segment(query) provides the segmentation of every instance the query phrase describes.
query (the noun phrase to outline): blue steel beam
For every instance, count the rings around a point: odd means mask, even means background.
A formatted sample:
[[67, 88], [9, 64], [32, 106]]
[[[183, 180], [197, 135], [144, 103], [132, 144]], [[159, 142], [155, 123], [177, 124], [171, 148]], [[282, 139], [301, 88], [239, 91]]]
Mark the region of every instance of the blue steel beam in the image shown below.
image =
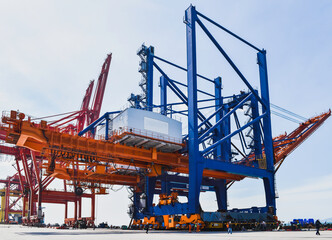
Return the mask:
[[256, 118], [243, 126], [239, 129], [227, 135], [212, 145], [205, 149], [200, 152], [204, 155], [205, 155], [212, 151], [215, 147], [227, 140], [231, 138], [232, 137], [245, 129], [251, 125], [257, 122], [262, 118], [266, 116], [266, 113]]
[[155, 191], [156, 177], [146, 177], [145, 181], [146, 181], [145, 189], [146, 197], [146, 209], [148, 212], [146, 213], [149, 213], [150, 208], [152, 207], [154, 194]]
[[207, 29], [203, 23], [197, 18], [196, 20], [197, 22], [216, 47], [228, 62], [234, 70], [242, 80], [245, 84], [255, 96], [259, 102], [263, 105], [267, 104], [258, 96], [258, 95], [248, 81], [241, 72], [231, 59], [223, 49], [212, 35]]
[[[174, 103], [167, 103], [166, 106], [173, 106], [187, 104], [183, 102], [176, 102]], [[212, 98], [208, 99], [204, 99], [196, 101], [199, 102], [197, 103], [202, 102], [215, 101], [215, 98]], [[154, 105], [154, 108], [160, 108], [163, 106], [161, 105]]]
[[217, 183], [215, 187], [215, 191], [218, 207], [218, 211], [227, 211], [227, 181], [224, 179], [217, 179], [216, 182]]
[[[262, 159], [262, 150], [261, 137], [261, 133], [260, 126], [259, 122], [254, 124], [253, 125], [254, 142], [255, 156], [256, 160], [258, 159]], [[259, 116], [259, 110], [258, 103], [257, 99], [253, 97], [251, 100], [251, 104], [252, 116], [253, 119]]]
[[[210, 106], [200, 107], [196, 109], [201, 110], [212, 108], [215, 108], [216, 106], [217, 105], [212, 105]], [[207, 123], [208, 122], [209, 122], [210, 118], [207, 122], [206, 120], [204, 120], [204, 124], [200, 124], [200, 125], [198, 128], [202, 127], [201, 126], [202, 125], [206, 125]], [[182, 110], [180, 111], [177, 112], [180, 113], [188, 112], [188, 110]]]
[[[215, 191], [218, 207], [218, 211], [227, 211], [227, 181], [224, 179], [218, 179], [217, 181], [216, 179]], [[222, 85], [222, 81], [221, 77], [219, 77], [215, 79], [215, 105], [216, 105], [215, 109], [216, 111], [210, 117], [216, 116], [216, 122], [218, 122], [223, 116], [223, 106]], [[216, 129], [213, 139], [213, 142], [216, 142], [224, 136], [224, 130], [221, 124]], [[215, 148], [214, 153], [214, 159], [217, 159], [222, 157], [223, 153], [226, 149], [224, 149], [222, 145], [220, 145]]]
[[211, 19], [207, 17], [201, 13], [197, 11], [197, 15], [201, 16], [201, 17], [218, 27], [234, 37], [241, 41], [252, 48], [258, 51], [259, 52], [263, 51], [262, 50], [245, 40], [229, 30], [217, 23]]
[[[216, 107], [215, 108], [215, 112], [208, 117], [207, 119], [211, 119], [212, 117], [216, 116], [216, 122], [223, 118], [223, 106], [222, 87], [222, 81], [221, 77], [219, 77], [215, 79], [215, 103]], [[216, 142], [224, 136], [223, 130], [221, 125], [219, 125], [216, 129], [213, 139], [214, 144]], [[222, 150], [223, 150], [221, 145], [220, 145], [214, 149], [214, 159], [216, 159], [220, 158], [222, 154]], [[200, 124], [199, 128], [201, 126]]]
[[264, 178], [264, 184], [266, 199], [267, 207], [269, 208], [271, 207], [274, 214], [275, 214], [276, 210], [275, 190], [274, 167], [274, 163], [273, 144], [271, 123], [270, 102], [269, 95], [268, 80], [267, 69], [266, 54], [265, 50], [257, 53], [257, 57], [258, 61], [260, 77], [261, 95], [263, 100], [266, 104], [262, 106], [262, 110], [264, 115], [263, 122], [264, 144], [265, 156], [266, 160], [267, 168], [270, 174], [267, 178]]
[[117, 114], [122, 112], [120, 111], [114, 111], [112, 112], [107, 112], [102, 116], [96, 120], [80, 132], [77, 134], [80, 136], [84, 135], [85, 133], [89, 131], [94, 132], [94, 128], [99, 125], [102, 121], [106, 119], [106, 117], [110, 115], [111, 114]]
[[[219, 145], [218, 140], [213, 143], [216, 144], [217, 144], [216, 147], [221, 146], [222, 151], [221, 152], [221, 160], [229, 162], [231, 161], [231, 156], [232, 158], [231, 151], [231, 137], [230, 137], [226, 139]], [[222, 137], [225, 137], [230, 135], [231, 133], [231, 126], [230, 115], [226, 116], [229, 111], [229, 106], [230, 105], [226, 104], [223, 112], [223, 117], [225, 117], [225, 119], [223, 123], [221, 125], [222, 132], [222, 136], [218, 139], [222, 139]]]
[[263, 127], [264, 137], [264, 145], [266, 158], [267, 162], [267, 166], [268, 170], [273, 171], [274, 171], [274, 164], [273, 157], [274, 159], [273, 150], [273, 145], [272, 134], [271, 123], [270, 102], [269, 98], [268, 77], [267, 73], [266, 56], [266, 52], [264, 51], [262, 52], [257, 53], [257, 57], [258, 61], [260, 77], [261, 91], [261, 95], [263, 100], [266, 104], [262, 106], [262, 112], [266, 115], [263, 119], [263, 123], [264, 129]]
[[210, 120], [216, 115], [221, 112], [222, 112], [223, 108], [223, 106], [221, 106], [218, 104], [215, 105], [210, 107], [215, 107], [220, 106], [218, 109], [207, 118], [202, 122], [200, 124], [198, 127], [199, 128], [201, 128], [206, 122]]
[[240, 107], [246, 102], [250, 99], [251, 94], [250, 94], [245, 98], [235, 107], [221, 118], [221, 119], [216, 122], [216, 124], [211, 127], [203, 134], [199, 137], [199, 141], [202, 142], [203, 139], [211, 133], [214, 129], [218, 127], [220, 123], [221, 123], [237, 110]]
[[166, 82], [168, 81], [166, 77], [162, 75], [160, 78], [160, 96], [161, 110], [161, 114], [163, 115], [167, 115], [167, 87], [168, 83]]
[[109, 119], [109, 115], [108, 113], [105, 117], [105, 140], [109, 140], [109, 123], [110, 117]]
[[[177, 68], [182, 70], [186, 71], [188, 70], [178, 65], [164, 59], [157, 56], [154, 56], [154, 58], [166, 63]], [[212, 83], [214, 82], [214, 81], [210, 79], [199, 74], [197, 74], [197, 76]]]
[[[188, 107], [189, 108], [188, 102], [188, 98], [185, 95], [175, 84], [170, 81], [168, 81], [168, 85], [170, 88]], [[164, 71], [155, 63], [154, 64], [154, 65], [160, 73], [164, 76], [169, 80], [171, 80], [170, 79]], [[201, 121], [204, 121], [205, 119], [204, 115], [198, 110], [197, 112], [198, 116]], [[212, 124], [208, 122], [205, 124], [209, 127], [213, 125]], [[197, 97], [196, 98], [196, 104], [197, 102]], [[197, 87], [197, 82], [196, 85]], [[197, 93], [195, 94], [197, 95]], [[196, 79], [197, 81], [197, 78]]]
[[198, 213], [200, 208], [199, 199], [203, 170], [203, 160], [199, 151], [198, 130], [198, 122], [197, 115], [198, 117], [197, 100], [197, 80], [196, 45], [196, 34], [195, 23], [197, 19], [195, 7], [190, 6], [185, 13], [187, 23], [186, 26], [187, 54], [187, 67], [188, 103], [188, 144], [189, 166], [189, 184], [188, 203], [188, 207], [189, 213]]
[[[185, 87], [189, 87], [187, 85], [182, 83], [175, 80], [170, 79], [171, 82], [172, 80], [172, 82], [182, 86]], [[203, 94], [207, 95], [211, 97], [213, 97], [215, 96], [211, 94], [204, 91], [198, 89], [197, 91]]]

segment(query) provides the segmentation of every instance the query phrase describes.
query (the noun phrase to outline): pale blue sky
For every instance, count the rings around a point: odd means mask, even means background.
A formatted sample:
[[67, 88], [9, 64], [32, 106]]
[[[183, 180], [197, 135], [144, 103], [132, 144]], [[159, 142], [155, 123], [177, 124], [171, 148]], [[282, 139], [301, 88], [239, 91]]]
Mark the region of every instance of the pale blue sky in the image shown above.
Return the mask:
[[[332, 68], [332, 2], [328, 0], [257, 1], [118, 1], [9, 1], [0, 0], [0, 110], [18, 109], [32, 116], [42, 116], [75, 110], [79, 108], [85, 90], [90, 80], [97, 77], [107, 53], [112, 52], [113, 56], [102, 112], [116, 110], [124, 106], [127, 98], [131, 92], [139, 93], [138, 83], [141, 75], [137, 72], [139, 59], [136, 55], [136, 51], [143, 42], [155, 46], [156, 54], [184, 66], [186, 65], [185, 27], [182, 21], [185, 9], [192, 3], [200, 11], [246, 39], [258, 47], [267, 49], [269, 78], [271, 102], [306, 117], [313, 116], [329, 109], [332, 104], [330, 72]], [[331, 120], [329, 120], [319, 130], [289, 156], [277, 174], [277, 186], [280, 197], [277, 202], [278, 214], [280, 219], [288, 220], [294, 218], [327, 218], [332, 216], [331, 202], [332, 198], [332, 163], [329, 151], [332, 147], [330, 136], [332, 132]], [[198, 30], [198, 71], [212, 78], [219, 75], [223, 76], [226, 93], [231, 94], [235, 88], [246, 89], [236, 84], [241, 82], [233, 79], [235, 74], [221, 64], [225, 63]], [[127, 224], [129, 220], [126, 213], [127, 207], [127, 192], [123, 190], [98, 199], [97, 221], [107, 221], [113, 224]], [[264, 205], [263, 182], [250, 179], [234, 185], [229, 193], [229, 208], [257, 206]], [[227, 36], [211, 28], [222, 45], [256, 87], [257, 71], [255, 60], [255, 53]], [[273, 116], [273, 136], [292, 130], [298, 125]], [[63, 207], [46, 205], [46, 221], [60, 222], [63, 216]], [[214, 196], [210, 194], [203, 194], [202, 199], [203, 208], [216, 204]], [[10, 169], [9, 163], [1, 163], [0, 174], [4, 177]]]

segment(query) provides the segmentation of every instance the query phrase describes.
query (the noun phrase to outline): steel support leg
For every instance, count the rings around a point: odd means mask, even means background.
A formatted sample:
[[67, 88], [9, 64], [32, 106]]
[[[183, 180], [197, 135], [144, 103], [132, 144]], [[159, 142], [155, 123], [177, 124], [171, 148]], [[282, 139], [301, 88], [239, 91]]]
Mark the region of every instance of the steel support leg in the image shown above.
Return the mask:
[[150, 213], [150, 209], [152, 208], [154, 194], [156, 182], [156, 177], [146, 177], [146, 192], [145, 190], [146, 196], [146, 212], [149, 213]]
[[[215, 190], [218, 207], [218, 211], [227, 211], [227, 195], [226, 180], [222, 179], [218, 180], [215, 186]], [[217, 111], [223, 105], [222, 88], [222, 81], [221, 77], [219, 77], [214, 80], [215, 84], [215, 110]], [[221, 139], [224, 135], [224, 131], [222, 125], [222, 124], [216, 128], [214, 138], [213, 137], [214, 143]], [[214, 159], [217, 160], [222, 160], [223, 152], [223, 150], [222, 145], [218, 145], [214, 151]], [[218, 122], [224, 116], [223, 111], [218, 111], [220, 112], [216, 114], [216, 122]]]
[[273, 145], [271, 123], [270, 103], [269, 94], [268, 79], [267, 70], [266, 55], [266, 51], [262, 51], [257, 53], [257, 57], [258, 61], [260, 77], [261, 93], [261, 97], [265, 104], [265, 107], [263, 104], [263, 114], [267, 113], [263, 120], [264, 145], [266, 161], [267, 166], [267, 170], [270, 171], [270, 175], [269, 179], [264, 179], [264, 184], [267, 203], [268, 208], [272, 207], [275, 215], [276, 209], [274, 178], [274, 162]]
[[[231, 139], [229, 138], [221, 144], [221, 160], [224, 161], [229, 162], [231, 159]], [[229, 117], [225, 119], [221, 125], [222, 128], [221, 131], [222, 136], [226, 136], [230, 134], [231, 132], [231, 124], [230, 117]], [[223, 115], [225, 115], [227, 114], [229, 110], [229, 106], [226, 104], [225, 103], [223, 111]]]
[[77, 215], [78, 211], [78, 200], [76, 196], [74, 203], [74, 215], [75, 223], [77, 221], [78, 217]]
[[201, 182], [202, 181], [203, 165], [203, 159], [199, 151], [198, 130], [198, 120], [197, 116], [198, 112], [197, 99], [197, 76], [196, 53], [196, 32], [195, 25], [197, 17], [195, 7], [191, 6], [185, 12], [186, 31], [187, 45], [187, 68], [188, 104], [188, 141], [189, 163], [189, 197], [188, 208], [189, 213], [199, 213], [200, 209], [199, 199]]
[[[252, 127], [253, 127], [254, 141], [255, 155], [255, 159], [262, 159], [262, 152], [261, 135], [260, 122], [256, 122], [258, 123], [254, 123]], [[259, 117], [259, 111], [258, 102], [254, 95], [253, 97], [252, 95], [251, 101], [252, 119]]]
[[224, 179], [219, 179], [221, 180], [216, 180], [215, 190], [216, 194], [217, 201], [218, 207], [218, 211], [225, 212], [227, 211], [227, 193], [226, 180]]
[[79, 197], [78, 202], [78, 218], [81, 218], [82, 216], [82, 197]]
[[93, 220], [94, 222], [95, 220], [95, 193], [93, 190], [91, 200], [91, 217]]
[[69, 218], [68, 217], [68, 202], [66, 202], [65, 205], [65, 219]]
[[167, 115], [167, 78], [162, 75], [160, 78], [160, 98], [161, 110], [161, 114], [163, 115]]
[[265, 178], [263, 179], [265, 191], [267, 208], [271, 214], [276, 214], [276, 209], [275, 192], [275, 187], [274, 178], [274, 174], [272, 174], [267, 178]]
[[5, 211], [5, 223], [9, 223], [9, 205], [10, 189], [10, 184], [9, 181], [5, 189], [5, 205], [0, 207], [4, 208], [2, 207], [4, 207]]
[[26, 215], [26, 211], [27, 201], [26, 197], [23, 197], [23, 202], [22, 213], [22, 217], [25, 217]]
[[166, 173], [162, 178], [161, 181], [161, 191], [163, 194], [170, 195], [170, 188], [169, 184]]

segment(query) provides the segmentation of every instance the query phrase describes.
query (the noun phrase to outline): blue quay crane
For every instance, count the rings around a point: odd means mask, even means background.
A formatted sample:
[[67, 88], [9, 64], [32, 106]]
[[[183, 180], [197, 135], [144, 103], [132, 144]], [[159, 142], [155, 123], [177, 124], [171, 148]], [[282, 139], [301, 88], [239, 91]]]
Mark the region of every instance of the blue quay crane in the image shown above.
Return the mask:
[[[185, 119], [184, 124], [189, 128], [182, 138], [183, 148], [177, 149], [184, 156], [188, 158], [188, 168], [167, 168], [167, 166], [152, 165], [150, 174], [142, 174], [140, 182], [136, 188], [130, 188], [132, 192], [130, 197], [133, 203], [129, 211], [131, 216], [134, 220], [133, 225], [137, 227], [150, 224], [159, 227], [171, 228], [181, 224], [188, 226], [188, 223], [225, 222], [229, 220], [252, 222], [264, 220], [275, 222], [276, 204], [275, 173], [286, 156], [330, 116], [330, 112], [305, 122], [301, 127], [288, 136], [280, 136], [274, 141], [271, 130], [271, 115], [266, 54], [266, 50], [260, 49], [198, 11], [191, 5], [185, 12], [184, 21], [186, 28], [187, 68], [183, 67], [156, 55], [153, 46], [148, 47], [143, 44], [137, 53], [141, 60], [139, 71], [142, 75], [142, 79], [139, 85], [144, 93], [136, 95], [132, 93], [128, 99], [132, 108], [154, 112], [159, 111], [160, 114], [171, 118], [178, 114]], [[215, 47], [217, 51], [225, 60], [248, 89], [229, 96], [223, 94], [223, 79], [218, 75], [214, 79], [198, 74], [197, 69], [197, 28], [201, 29]], [[259, 90], [255, 89], [207, 27], [206, 21], [244, 44], [257, 53], [257, 60], [259, 75]], [[264, 207], [254, 207], [247, 209], [228, 209], [227, 202], [227, 192], [232, 183], [247, 177], [257, 178], [263, 181], [266, 203]], [[215, 192], [218, 206], [217, 212], [203, 212], [199, 202], [200, 192], [211, 191]], [[105, 123], [106, 127], [105, 136], [106, 141], [110, 138], [109, 125], [113, 115], [121, 114], [121, 110], [107, 113], [80, 133], [82, 135]], [[187, 81], [171, 77], [172, 73], [164, 70], [163, 65], [167, 65], [187, 72]], [[297, 122], [294, 118], [306, 119], [277, 106], [272, 105], [284, 114], [275, 112], [279, 116]], [[159, 93], [154, 91], [155, 75], [159, 75]], [[177, 200], [177, 196], [187, 196], [187, 203], [181, 203]], [[155, 194], [160, 194], [160, 199], [157, 205], [153, 204], [153, 198]], [[143, 140], [138, 143], [133, 143], [132, 146], [143, 146], [147, 140]], [[204, 89], [198, 87], [198, 81], [204, 81]], [[153, 98], [159, 94], [159, 104], [155, 103]]]

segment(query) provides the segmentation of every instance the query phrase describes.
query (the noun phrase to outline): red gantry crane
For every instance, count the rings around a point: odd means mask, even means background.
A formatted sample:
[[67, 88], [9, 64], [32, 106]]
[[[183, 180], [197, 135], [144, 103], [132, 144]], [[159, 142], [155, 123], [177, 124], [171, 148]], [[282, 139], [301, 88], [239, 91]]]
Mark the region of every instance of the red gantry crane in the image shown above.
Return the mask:
[[[94, 222], [95, 194], [92, 190], [92, 194], [72, 192], [67, 191], [67, 183], [64, 179], [64, 191], [52, 190], [46, 190], [47, 186], [55, 179], [53, 176], [49, 175], [42, 179], [40, 172], [42, 168], [43, 157], [37, 152], [24, 148], [0, 145], [0, 154], [10, 155], [15, 157], [17, 173], [10, 177], [4, 180], [0, 180], [0, 183], [5, 184], [5, 188], [0, 191], [2, 197], [1, 210], [1, 222], [10, 223], [9, 215], [21, 213], [23, 223], [33, 225], [37, 225], [41, 223], [43, 219], [43, 215], [41, 211], [41, 203], [50, 203], [65, 204], [65, 217], [69, 223], [74, 224], [79, 220], [82, 222], [81, 212], [82, 206], [82, 197], [91, 198], [91, 217], [82, 219], [85, 224], [93, 226]], [[54, 129], [63, 133], [75, 135], [82, 130], [93, 121], [99, 117], [103, 99], [112, 54], [108, 54], [101, 71], [95, 91], [94, 97], [94, 101], [90, 109], [89, 106], [95, 80], [91, 81], [85, 93], [80, 110], [64, 114], [49, 116], [50, 117], [66, 116], [47, 124], [47, 128]], [[74, 202], [74, 219], [67, 219], [68, 211], [68, 202]], [[5, 141], [8, 136], [6, 132], [0, 129], [0, 140]], [[46, 123], [42, 120], [40, 126]], [[23, 204], [19, 205], [21, 199]], [[38, 208], [35, 204], [38, 203]], [[23, 116], [19, 114], [16, 116]]]

